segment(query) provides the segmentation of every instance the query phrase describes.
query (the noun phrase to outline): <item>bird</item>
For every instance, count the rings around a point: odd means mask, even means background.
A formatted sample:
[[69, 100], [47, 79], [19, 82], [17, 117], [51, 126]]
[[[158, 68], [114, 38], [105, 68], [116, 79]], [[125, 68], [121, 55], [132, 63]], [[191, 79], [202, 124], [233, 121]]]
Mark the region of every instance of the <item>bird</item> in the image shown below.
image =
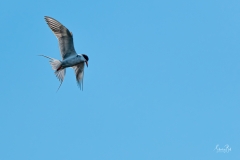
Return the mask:
[[44, 55], [38, 55], [50, 59], [50, 61], [49, 61], [56, 76], [59, 79], [60, 83], [60, 87], [59, 85], [57, 92], [61, 86], [65, 76], [66, 70], [66, 68], [71, 67], [74, 69], [78, 86], [83, 90], [83, 85], [84, 69], [85, 63], [88, 68], [88, 64], [89, 58], [86, 54], [77, 54], [74, 48], [73, 38], [73, 34], [63, 25], [58, 21], [55, 19], [48, 16], [44, 16], [44, 18], [47, 23], [49, 27], [57, 38], [58, 40], [60, 51], [61, 57], [62, 55], [62, 60], [58, 60]]

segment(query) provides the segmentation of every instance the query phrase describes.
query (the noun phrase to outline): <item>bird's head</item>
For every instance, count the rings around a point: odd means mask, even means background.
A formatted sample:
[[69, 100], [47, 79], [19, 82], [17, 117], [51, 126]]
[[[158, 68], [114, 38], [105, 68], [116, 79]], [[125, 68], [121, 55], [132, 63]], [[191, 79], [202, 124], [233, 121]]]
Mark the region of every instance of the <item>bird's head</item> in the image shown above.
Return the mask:
[[85, 60], [86, 65], [88, 68], [88, 61], [89, 59], [87, 55], [83, 54], [82, 54]]

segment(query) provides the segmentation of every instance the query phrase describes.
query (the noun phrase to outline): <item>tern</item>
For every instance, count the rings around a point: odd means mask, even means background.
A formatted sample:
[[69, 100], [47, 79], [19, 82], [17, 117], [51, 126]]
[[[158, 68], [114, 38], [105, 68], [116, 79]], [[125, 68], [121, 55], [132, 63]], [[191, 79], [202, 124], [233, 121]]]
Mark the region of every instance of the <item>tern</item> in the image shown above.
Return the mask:
[[85, 63], [88, 68], [88, 63], [89, 57], [85, 54], [77, 54], [74, 48], [73, 39], [73, 34], [63, 25], [59, 22], [53, 18], [46, 16], [44, 18], [46, 21], [48, 25], [58, 39], [59, 46], [62, 59], [61, 61], [44, 55], [39, 55], [50, 59], [50, 63], [52, 67], [52, 68], [55, 72], [56, 77], [58, 78], [60, 82], [60, 86], [58, 87], [58, 91], [61, 86], [66, 72], [65, 68], [71, 67], [75, 70], [76, 78], [78, 86], [83, 90], [83, 85], [84, 67]]

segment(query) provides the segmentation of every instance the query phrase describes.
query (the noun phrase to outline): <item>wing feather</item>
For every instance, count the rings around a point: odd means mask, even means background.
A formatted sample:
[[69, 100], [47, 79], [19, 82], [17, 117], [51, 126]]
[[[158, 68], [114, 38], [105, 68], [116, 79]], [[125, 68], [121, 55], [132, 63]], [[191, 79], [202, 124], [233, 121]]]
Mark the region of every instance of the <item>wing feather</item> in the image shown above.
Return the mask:
[[72, 34], [66, 27], [56, 20], [50, 17], [46, 16], [44, 17], [48, 25], [58, 39], [59, 43], [60, 50], [62, 58], [63, 59], [65, 59], [69, 57], [69, 56], [76, 55], [76, 51], [75, 51], [73, 42], [73, 38]]
[[80, 88], [81, 89], [83, 90], [83, 85], [84, 71], [84, 62], [81, 63], [77, 65], [73, 66], [74, 71], [75, 69], [76, 78], [78, 85]]

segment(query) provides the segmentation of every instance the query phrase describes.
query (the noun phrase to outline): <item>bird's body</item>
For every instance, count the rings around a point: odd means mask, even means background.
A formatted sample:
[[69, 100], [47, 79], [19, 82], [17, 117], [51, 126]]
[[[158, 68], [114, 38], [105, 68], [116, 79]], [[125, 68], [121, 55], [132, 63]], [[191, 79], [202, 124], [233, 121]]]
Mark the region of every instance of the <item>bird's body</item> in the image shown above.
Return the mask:
[[61, 54], [62, 58], [62, 61], [43, 55], [40, 55], [50, 59], [50, 63], [53, 69], [54, 71], [55, 69], [55, 74], [60, 81], [61, 83], [59, 87], [59, 89], [64, 79], [65, 73], [65, 68], [71, 67], [75, 70], [76, 78], [77, 81], [81, 89], [82, 87], [83, 89], [83, 80], [84, 68], [85, 62], [88, 67], [88, 61], [89, 59], [87, 55], [83, 54], [77, 54], [74, 48], [73, 41], [73, 36], [71, 32], [64, 26], [59, 22], [51, 17], [45, 16], [45, 19], [48, 25], [58, 39]]
[[84, 63], [86, 61], [82, 55], [75, 55], [77, 56], [72, 56], [63, 60], [62, 62], [62, 66], [63, 68], [72, 67], [80, 63]]

